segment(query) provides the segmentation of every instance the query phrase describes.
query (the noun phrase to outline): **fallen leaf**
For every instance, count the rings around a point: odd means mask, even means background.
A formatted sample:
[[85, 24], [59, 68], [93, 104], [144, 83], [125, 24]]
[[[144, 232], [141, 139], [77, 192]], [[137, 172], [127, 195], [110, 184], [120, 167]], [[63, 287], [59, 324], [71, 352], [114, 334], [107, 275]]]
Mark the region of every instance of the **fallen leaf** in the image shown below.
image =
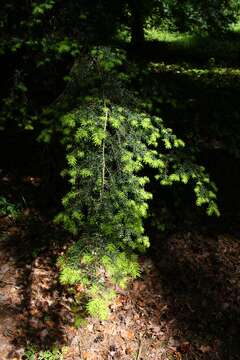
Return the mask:
[[133, 355], [131, 354], [135, 351], [130, 347], [128, 347], [128, 349], [127, 347], [125, 351], [126, 355]]
[[46, 320], [45, 323], [49, 328], [54, 328], [56, 324], [55, 325], [54, 321], [50, 320]]
[[128, 330], [122, 329], [120, 332], [121, 336], [124, 340], [128, 340], [129, 341], [133, 340], [135, 336], [134, 337], [134, 332], [132, 330]]
[[137, 292], [145, 290], [146, 286], [146, 284], [142, 281], [135, 281], [133, 285], [133, 291], [136, 291]]
[[82, 354], [83, 356], [83, 360], [97, 360], [97, 358], [95, 354], [85, 351], [84, 350]]
[[189, 342], [185, 342], [181, 344], [180, 343], [178, 350], [179, 348], [180, 353], [186, 353], [190, 351], [190, 344]]
[[206, 353], [211, 351], [211, 347], [207, 345], [201, 345], [199, 349], [201, 352]]

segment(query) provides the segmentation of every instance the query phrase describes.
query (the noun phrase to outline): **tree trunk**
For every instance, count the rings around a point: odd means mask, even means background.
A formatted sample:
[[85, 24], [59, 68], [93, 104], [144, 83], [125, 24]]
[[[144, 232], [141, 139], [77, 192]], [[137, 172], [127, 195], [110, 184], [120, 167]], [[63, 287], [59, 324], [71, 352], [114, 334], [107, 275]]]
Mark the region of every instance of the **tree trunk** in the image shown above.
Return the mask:
[[144, 42], [144, 18], [143, 9], [141, 1], [137, 0], [130, 0], [129, 3], [131, 14], [131, 43], [135, 46], [139, 46], [143, 44]]

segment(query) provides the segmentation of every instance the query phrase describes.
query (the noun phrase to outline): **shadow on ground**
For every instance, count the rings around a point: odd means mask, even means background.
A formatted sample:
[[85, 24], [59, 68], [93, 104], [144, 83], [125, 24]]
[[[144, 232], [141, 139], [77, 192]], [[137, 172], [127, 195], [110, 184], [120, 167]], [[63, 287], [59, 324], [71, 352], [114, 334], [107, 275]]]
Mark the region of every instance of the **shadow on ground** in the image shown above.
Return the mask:
[[[42, 350], [51, 349], [55, 346], [61, 346], [66, 343], [66, 331], [63, 327], [71, 320], [71, 316], [67, 303], [66, 295], [58, 283], [58, 275], [55, 263], [63, 245], [65, 239], [65, 234], [54, 226], [46, 218], [42, 218], [38, 213], [29, 211], [20, 218], [16, 224], [9, 223], [4, 225], [2, 220], [1, 226], [2, 234], [5, 234], [5, 238], [1, 242], [1, 260], [2, 270], [8, 268], [6, 275], [1, 283], [1, 293], [4, 297], [0, 303], [0, 319], [4, 317], [7, 322], [7, 329], [0, 328], [6, 343], [6, 347], [9, 351], [5, 358], [12, 359], [18, 351], [22, 353], [24, 348], [30, 345]], [[3, 342], [0, 347], [5, 347]], [[10, 342], [13, 345], [11, 350]]]
[[[240, 239], [234, 238], [228, 235], [210, 235], [205, 233], [199, 234], [190, 231], [189, 233], [182, 233], [163, 239], [155, 241], [153, 258], [158, 271], [158, 278], [161, 285], [161, 294], [166, 302], [168, 309], [160, 321], [174, 319], [180, 337], [186, 340], [192, 348], [193, 352], [182, 353], [183, 359], [214, 359], [231, 360], [240, 359], [240, 344], [239, 339], [240, 315], [239, 302], [240, 298], [239, 269]], [[195, 352], [193, 347], [201, 348], [201, 352]]]

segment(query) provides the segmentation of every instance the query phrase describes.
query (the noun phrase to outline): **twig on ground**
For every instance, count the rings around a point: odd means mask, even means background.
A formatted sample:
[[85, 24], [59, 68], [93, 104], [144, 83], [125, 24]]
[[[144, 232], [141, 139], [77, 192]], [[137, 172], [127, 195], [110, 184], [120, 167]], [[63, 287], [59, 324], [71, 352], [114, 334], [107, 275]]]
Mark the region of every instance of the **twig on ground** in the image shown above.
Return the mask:
[[143, 346], [142, 341], [142, 334], [140, 334], [139, 341], [139, 345], [137, 354], [136, 359], [137, 360], [139, 360], [141, 355], [142, 349], [142, 344]]

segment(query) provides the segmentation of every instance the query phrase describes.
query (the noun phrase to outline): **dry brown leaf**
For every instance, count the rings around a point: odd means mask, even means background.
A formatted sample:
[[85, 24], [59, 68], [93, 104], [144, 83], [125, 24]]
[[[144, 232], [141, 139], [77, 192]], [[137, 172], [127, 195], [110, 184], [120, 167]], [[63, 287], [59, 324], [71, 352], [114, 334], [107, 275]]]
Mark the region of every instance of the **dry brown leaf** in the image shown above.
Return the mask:
[[88, 351], [83, 351], [82, 355], [83, 359], [84, 360], [97, 360], [97, 358], [95, 354], [94, 353], [86, 352]]
[[199, 349], [201, 352], [206, 353], [211, 351], [211, 347], [207, 345], [201, 345]]
[[126, 355], [132, 355], [134, 351], [134, 349], [130, 347], [127, 347], [125, 351]]
[[190, 350], [190, 346], [191, 346], [189, 342], [183, 342], [181, 345], [180, 343], [179, 350], [181, 353], [188, 353]]
[[79, 284], [75, 286], [75, 291], [78, 293], [80, 293], [84, 291], [84, 287], [80, 284]]
[[49, 328], [54, 328], [56, 324], [55, 325], [54, 321], [50, 320], [46, 320], [45, 323]]
[[122, 331], [121, 329], [121, 337], [125, 340], [130, 340], [130, 341], [134, 339], [134, 332], [131, 330], [127, 330], [123, 329]]
[[33, 318], [29, 320], [29, 324], [31, 328], [35, 329], [39, 329], [43, 327], [43, 326], [42, 322], [36, 319], [37, 318]]
[[127, 339], [129, 340], [133, 340], [135, 336], [134, 337], [134, 332], [131, 330], [129, 330], [125, 333], [127, 333]]
[[41, 315], [38, 309], [36, 308], [32, 308], [34, 309], [30, 309], [30, 311], [29, 311], [32, 316], [37, 317], [37, 315]]
[[142, 291], [146, 289], [146, 284], [142, 281], [135, 281], [133, 285], [133, 291]]

